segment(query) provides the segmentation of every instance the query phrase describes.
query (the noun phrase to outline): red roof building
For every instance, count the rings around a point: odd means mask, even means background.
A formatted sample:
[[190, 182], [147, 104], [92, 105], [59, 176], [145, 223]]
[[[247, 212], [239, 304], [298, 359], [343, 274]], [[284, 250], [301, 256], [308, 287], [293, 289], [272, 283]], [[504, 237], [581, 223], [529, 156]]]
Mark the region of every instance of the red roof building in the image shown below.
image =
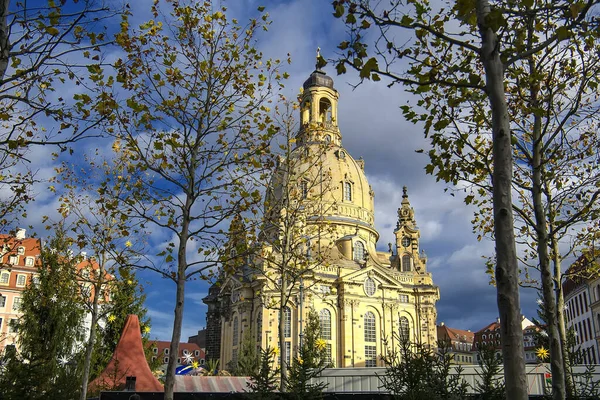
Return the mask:
[[[205, 363], [205, 351], [199, 347], [197, 343], [180, 343], [177, 358], [177, 365], [191, 364], [192, 362], [196, 361], [201, 365]], [[162, 364], [167, 364], [171, 355], [169, 354], [171, 341], [148, 341], [147, 347], [152, 348], [153, 356], [153, 360], [157, 359], [161, 359]]]
[[41, 242], [38, 238], [26, 238], [26, 229], [19, 229], [15, 236], [0, 234], [0, 339], [0, 355], [5, 346], [16, 344], [17, 335], [11, 325], [11, 321], [19, 318], [22, 314], [20, 308], [22, 293], [29, 281], [35, 277], [40, 262]]
[[449, 342], [450, 346], [450, 353], [453, 357], [453, 364], [473, 364], [475, 361], [472, 351], [474, 339], [474, 333], [469, 330], [462, 330], [448, 327], [442, 322], [437, 327], [437, 334], [438, 346], [444, 341]]

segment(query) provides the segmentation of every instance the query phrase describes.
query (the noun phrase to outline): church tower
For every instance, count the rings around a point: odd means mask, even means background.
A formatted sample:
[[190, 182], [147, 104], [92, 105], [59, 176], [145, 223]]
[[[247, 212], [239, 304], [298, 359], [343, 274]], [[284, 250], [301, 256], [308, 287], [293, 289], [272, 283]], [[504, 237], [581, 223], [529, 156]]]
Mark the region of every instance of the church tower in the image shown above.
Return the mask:
[[[281, 282], [258, 256], [254, 260], [254, 269], [264, 273], [233, 275], [224, 280], [218, 290], [220, 295], [210, 297], [210, 305], [220, 305], [220, 315], [213, 311], [210, 316], [221, 315], [220, 364], [225, 368], [235, 365], [244, 335], [250, 334], [257, 346], [274, 348], [280, 343], [277, 329], [280, 318], [285, 322], [284, 339], [288, 361], [296, 355], [302, 335], [303, 322], [311, 309], [319, 315], [324, 343], [333, 367], [369, 367], [384, 366], [380, 356], [399, 347], [399, 337], [407, 338], [414, 343], [435, 346], [436, 334], [436, 303], [439, 298], [439, 291], [426, 267], [427, 259], [419, 244], [420, 232], [405, 187], [394, 234], [397, 243], [387, 252], [378, 250], [377, 245], [380, 235], [375, 228], [374, 193], [365, 175], [365, 162], [361, 159], [355, 160], [343, 146], [338, 121], [338, 107], [339, 93], [335, 90], [333, 79], [317, 67], [304, 83], [299, 99], [299, 129], [295, 137], [295, 147], [275, 172], [265, 199], [265, 204], [279, 204], [288, 192], [282, 187], [291, 181], [297, 187], [298, 201], [307, 201], [306, 207], [301, 207], [303, 232], [317, 232], [306, 247], [309, 262], [301, 281], [292, 283], [292, 293], [283, 313], [279, 316], [280, 293], [276, 286]], [[290, 213], [287, 205], [273, 211], [262, 239], [263, 252], [277, 253], [280, 248], [274, 243], [282, 237], [282, 219]], [[328, 184], [322, 182], [309, 188], [305, 185], [302, 176], [326, 177]], [[312, 155], [318, 155], [318, 163], [304, 162]], [[285, 164], [290, 157], [300, 162]], [[273, 258], [282, 258], [287, 254], [275, 254]]]

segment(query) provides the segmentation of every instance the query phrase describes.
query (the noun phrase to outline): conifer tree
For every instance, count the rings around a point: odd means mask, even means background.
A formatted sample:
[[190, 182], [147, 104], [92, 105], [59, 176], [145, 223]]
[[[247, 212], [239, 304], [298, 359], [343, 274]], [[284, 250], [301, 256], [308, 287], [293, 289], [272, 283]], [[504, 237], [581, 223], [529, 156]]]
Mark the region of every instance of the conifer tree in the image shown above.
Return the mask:
[[250, 376], [257, 373], [259, 368], [259, 356], [256, 349], [256, 343], [249, 329], [245, 331], [242, 341], [240, 353], [238, 359], [237, 364], [234, 369], [235, 375], [242, 376]]
[[311, 383], [311, 379], [317, 377], [329, 365], [329, 361], [327, 357], [326, 344], [321, 337], [321, 328], [318, 315], [313, 309], [308, 313], [306, 326], [304, 331], [303, 342], [300, 348], [298, 357], [294, 357], [289, 373], [287, 390], [293, 399], [322, 399], [322, 392], [328, 385], [322, 382], [316, 383]]
[[31, 280], [23, 293], [21, 307], [22, 317], [15, 321], [13, 327], [19, 334], [16, 349], [7, 352], [5, 356], [5, 370], [0, 379], [0, 391], [3, 399], [76, 399], [78, 395], [79, 370], [76, 365], [78, 360], [77, 345], [82, 339], [84, 310], [79, 298], [79, 287], [76, 279], [74, 262], [69, 251], [69, 241], [60, 226], [54, 236], [41, 251], [41, 262], [36, 280]]
[[276, 399], [280, 398], [277, 394], [280, 369], [274, 365], [275, 358], [278, 354], [277, 350], [270, 348], [260, 350], [260, 360], [259, 367], [255, 374], [251, 374], [248, 386], [249, 391], [257, 395], [261, 399]]

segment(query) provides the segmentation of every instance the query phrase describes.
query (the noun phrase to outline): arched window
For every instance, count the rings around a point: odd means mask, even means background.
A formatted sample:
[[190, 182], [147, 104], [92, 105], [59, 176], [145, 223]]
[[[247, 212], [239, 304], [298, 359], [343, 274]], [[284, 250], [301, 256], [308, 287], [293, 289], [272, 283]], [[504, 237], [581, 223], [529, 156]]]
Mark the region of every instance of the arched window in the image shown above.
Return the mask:
[[329, 135], [325, 135], [324, 139], [326, 143], [331, 143], [332, 138], [331, 135], [327, 134]]
[[375, 315], [369, 310], [364, 316], [364, 342], [376, 342], [376, 326]]
[[345, 182], [344, 185], [344, 200], [347, 201], [352, 201], [352, 184], [349, 182]]
[[407, 272], [411, 271], [411, 256], [407, 254], [404, 254], [402, 258], [402, 270], [403, 272]]
[[235, 316], [233, 322], [233, 334], [232, 332], [233, 340], [233, 346], [237, 346], [239, 341], [239, 321], [237, 316]]
[[363, 262], [365, 257], [365, 251], [363, 243], [359, 241], [354, 242], [354, 246], [353, 259], [358, 262]]
[[256, 340], [259, 342], [261, 342], [262, 336], [262, 311], [259, 311], [257, 317], [257, 327]]
[[284, 337], [286, 338], [290, 338], [291, 336], [291, 310], [289, 307], [285, 307], [284, 310]]
[[403, 340], [409, 340], [409, 337], [410, 331], [408, 318], [404, 317], [400, 317], [399, 322], [399, 329], [400, 339]]
[[320, 122], [324, 123], [327, 122], [331, 122], [332, 118], [332, 114], [331, 113], [332, 109], [331, 102], [326, 98], [322, 98], [319, 102], [319, 118]]
[[324, 309], [320, 311], [319, 316], [321, 331], [321, 338], [325, 340], [331, 340], [331, 314], [329, 310], [328, 309]]

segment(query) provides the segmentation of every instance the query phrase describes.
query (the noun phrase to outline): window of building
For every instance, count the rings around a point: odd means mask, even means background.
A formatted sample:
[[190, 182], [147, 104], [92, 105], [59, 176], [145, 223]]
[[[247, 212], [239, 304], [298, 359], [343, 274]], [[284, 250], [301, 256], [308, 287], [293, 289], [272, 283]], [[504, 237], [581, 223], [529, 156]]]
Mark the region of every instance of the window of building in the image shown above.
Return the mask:
[[353, 257], [355, 261], [359, 262], [363, 262], [365, 258], [365, 253], [364, 244], [360, 241], [356, 241], [354, 244], [354, 248]]
[[3, 321], [1, 317], [0, 320], [0, 332], [2, 328], [2, 321]]
[[18, 247], [17, 252], [18, 255], [24, 255], [25, 253], [25, 248], [21, 246], [22, 247]]
[[399, 322], [399, 332], [401, 340], [409, 340], [409, 336], [410, 332], [409, 323], [408, 319], [405, 317], [400, 317]]
[[405, 254], [402, 258], [402, 270], [403, 272], [407, 272], [411, 271], [411, 257], [409, 254]]
[[401, 242], [402, 246], [407, 247], [409, 247], [411, 243], [411, 239], [409, 237], [405, 236], [406, 237], [403, 237]]
[[372, 311], [368, 311], [364, 316], [364, 342], [376, 342], [376, 327], [375, 316]]
[[332, 114], [331, 113], [332, 109], [331, 102], [326, 98], [321, 98], [319, 102], [319, 116], [320, 122], [324, 123], [327, 122], [331, 122], [332, 118]]
[[232, 363], [237, 369], [238, 357], [238, 350], [237, 348], [232, 350]]
[[365, 367], [376, 367], [376, 361], [377, 357], [376, 350], [376, 346], [374, 345], [366, 345], [365, 348]]
[[0, 295], [0, 308], [4, 308], [6, 305], [6, 296], [4, 296]]
[[286, 338], [290, 338], [291, 336], [291, 310], [289, 307], [285, 307], [284, 310], [284, 337]]
[[169, 357], [165, 357], [164, 356], [163, 361], [165, 364], [169, 362]]
[[164, 350], [164, 354], [167, 355], [169, 354], [169, 348], [165, 348]]
[[233, 321], [233, 334], [232, 332], [233, 340], [233, 346], [237, 346], [239, 341], [239, 321], [237, 316], [236, 316]]
[[344, 200], [347, 201], [352, 201], [352, 184], [349, 182], [345, 182], [344, 185]]
[[376, 284], [374, 280], [371, 278], [369, 277], [365, 280], [364, 287], [365, 294], [367, 294], [367, 296], [372, 296], [375, 294], [376, 290]]
[[308, 182], [304, 180], [303, 179], [300, 183], [301, 198], [305, 200], [308, 196], [308, 191], [309, 193], [308, 186]]
[[331, 314], [329, 310], [327, 309], [322, 309], [319, 314], [321, 331], [321, 338], [325, 340], [331, 340]]
[[189, 351], [190, 350], [184, 349], [183, 351], [183, 355], [186, 356], [190, 354]]
[[399, 295], [399, 301], [402, 303], [408, 303], [409, 301], [408, 295], [401, 295], [403, 294]]
[[330, 143], [332, 139], [331, 135], [327, 134], [329, 135], [325, 135], [325, 139], [324, 137], [326, 143]]
[[9, 263], [13, 265], [18, 265], [18, 259], [19, 259], [17, 255], [13, 255], [9, 256]]
[[181, 364], [181, 358], [178, 357], [177, 360], [177, 364]]
[[26, 257], [25, 261], [25, 265], [28, 266], [33, 266], [34, 264], [34, 257]]
[[0, 284], [8, 284], [9, 282], [10, 277], [10, 273], [5, 271], [0, 273]]
[[12, 310], [15, 311], [19, 311], [21, 308], [22, 301], [21, 297], [14, 297], [13, 299], [13, 303]]
[[152, 356], [152, 361], [154, 361], [158, 358], [156, 356]]
[[257, 325], [256, 340], [259, 342], [261, 342], [262, 336], [262, 322], [263, 324], [262, 317], [262, 311], [259, 311], [257, 317]]
[[17, 330], [16, 326], [17, 322], [17, 319], [11, 319], [8, 324], [8, 333], [15, 333]]
[[25, 286], [26, 282], [26, 275], [24, 274], [18, 274], [17, 277], [16, 286], [23, 287]]
[[152, 350], [154, 354], [158, 354], [158, 349], [157, 347], [153, 347]]
[[291, 361], [291, 342], [285, 342], [286, 354], [285, 358], [286, 360], [286, 364], [289, 368]]
[[325, 351], [325, 360], [328, 365], [329, 368], [334, 368], [335, 366], [332, 359], [332, 345], [330, 344], [326, 344]]

